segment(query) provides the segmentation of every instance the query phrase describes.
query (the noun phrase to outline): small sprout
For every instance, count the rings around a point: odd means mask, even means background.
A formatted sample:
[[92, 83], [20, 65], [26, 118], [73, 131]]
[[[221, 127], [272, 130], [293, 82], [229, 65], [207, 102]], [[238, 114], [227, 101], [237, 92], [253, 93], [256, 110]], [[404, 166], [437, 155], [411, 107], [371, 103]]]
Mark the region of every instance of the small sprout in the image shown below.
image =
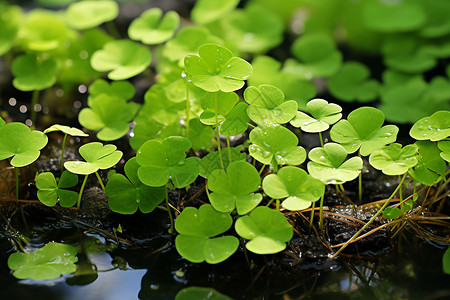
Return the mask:
[[366, 156], [370, 154], [374, 151], [380, 149], [385, 145], [395, 142], [398, 131], [398, 127], [394, 125], [387, 125], [382, 127], [385, 119], [383, 112], [373, 107], [361, 107], [351, 112], [348, 116], [347, 120], [341, 120], [332, 127], [330, 134], [332, 140], [341, 144], [348, 153], [354, 153], [359, 149], [361, 155]]
[[382, 171], [385, 175], [401, 175], [407, 172], [408, 170], [416, 165], [418, 161], [416, 155], [418, 150], [418, 146], [414, 144], [403, 147], [398, 143], [394, 143], [375, 151], [370, 155], [369, 160], [370, 164], [375, 168]]
[[52, 86], [56, 81], [58, 70], [57, 62], [52, 58], [40, 59], [34, 54], [22, 54], [14, 59], [11, 69], [14, 76], [13, 86], [22, 91], [27, 91], [42, 90]]
[[215, 237], [227, 231], [231, 226], [233, 222], [232, 217], [228, 214], [217, 212], [210, 204], [204, 204], [198, 209], [191, 207], [186, 207], [177, 218], [175, 224], [175, 228], [179, 234], [175, 240], [175, 245], [179, 254], [191, 262], [198, 263], [205, 261], [211, 264], [219, 263], [225, 260], [233, 254], [237, 249], [239, 245], [239, 241], [236, 237], [227, 235], [218, 237]]
[[376, 80], [369, 80], [370, 72], [369, 68], [363, 64], [358, 62], [346, 62], [337, 72], [337, 73], [330, 77], [328, 81], [328, 89], [331, 94], [341, 100], [347, 102], [357, 101], [362, 102], [367, 102], [375, 100], [378, 96], [379, 84]]
[[203, 287], [189, 286], [191, 287], [184, 288], [179, 291], [175, 296], [175, 300], [181, 300], [202, 299], [225, 300], [232, 300], [232, 298], [220, 293], [214, 289], [213, 288]]
[[100, 72], [111, 71], [108, 75], [108, 78], [112, 80], [122, 80], [130, 78], [139, 74], [145, 70], [150, 64], [152, 58], [151, 53], [148, 49], [130, 40], [115, 40], [105, 44], [102, 49], [95, 52], [92, 56], [91, 61], [91, 65], [95, 70]]
[[[221, 169], [221, 165], [218, 154], [219, 155], [218, 151], [213, 151], [215, 152], [211, 152], [201, 159], [200, 164], [200, 171], [199, 175], [205, 178], [209, 179], [213, 171], [217, 169]], [[225, 169], [228, 167], [229, 163], [246, 159], [246, 154], [239, 151], [243, 146], [239, 146], [229, 149], [224, 147], [221, 152], [222, 159]], [[231, 162], [229, 159], [231, 153]]]
[[202, 0], [198, 0], [195, 4], [191, 12], [191, 17], [193, 21], [197, 24], [201, 24], [202, 25], [207, 24], [219, 19], [234, 10], [235, 7], [239, 4], [239, 0], [228, 0], [218, 1]]
[[118, 16], [119, 10], [118, 4], [114, 1], [108, 0], [100, 0], [98, 1], [86, 0], [84, 1], [76, 2], [71, 4], [67, 9], [65, 13], [65, 18], [69, 26], [75, 29], [79, 29], [81, 30], [96, 27], [103, 23], [108, 22], [114, 20]]
[[58, 201], [62, 207], [72, 207], [77, 201], [78, 197], [78, 193], [74, 191], [67, 190], [67, 188], [71, 188], [77, 185], [78, 181], [78, 176], [68, 171], [64, 171], [58, 181], [55, 179], [54, 175], [50, 172], [44, 172], [39, 174], [36, 179], [36, 187], [38, 188], [37, 197], [44, 205], [48, 206], [52, 206], [56, 205]]
[[186, 153], [192, 146], [191, 142], [186, 138], [173, 136], [164, 139], [162, 142], [154, 140], [150, 140], [143, 144], [139, 149], [136, 156], [137, 162], [141, 166], [138, 171], [138, 176], [141, 182], [149, 186], [157, 187], [165, 185], [171, 180], [175, 187], [180, 188], [186, 187], [196, 179], [200, 171], [200, 159], [197, 157], [192, 157], [186, 158]]
[[262, 200], [262, 195], [259, 193], [254, 193], [258, 190], [261, 183], [260, 175], [254, 166], [243, 160], [230, 162], [225, 171], [221, 169], [217, 169], [210, 174], [207, 186], [213, 192], [207, 195], [212, 205], [217, 211], [227, 213], [231, 212], [236, 208], [238, 214], [241, 215], [246, 214], [253, 210]]
[[147, 213], [152, 212], [156, 207], [164, 201], [166, 193], [166, 187], [150, 187], [143, 184], [139, 179], [137, 174], [139, 167], [136, 161], [136, 158], [132, 157], [125, 165], [124, 169], [127, 177], [121, 174], [115, 174], [111, 176], [106, 185], [105, 190], [105, 194], [109, 197], [108, 204], [110, 208], [113, 212], [124, 214], [132, 214], [136, 212], [139, 207], [140, 212]]
[[354, 179], [359, 175], [363, 166], [363, 160], [359, 157], [353, 157], [347, 160], [347, 151], [341, 145], [334, 143], [328, 143], [321, 147], [314, 148], [309, 152], [308, 156], [311, 161], [307, 163], [307, 168], [310, 175], [325, 184], [341, 184]]
[[174, 11], [168, 11], [162, 18], [163, 11], [159, 8], [152, 8], [145, 11], [137, 18], [132, 21], [128, 29], [128, 34], [131, 39], [136, 40], [148, 45], [153, 45], [162, 43], [172, 38], [176, 29], [178, 28], [180, 21], [179, 15]]
[[285, 100], [285, 97], [282, 91], [276, 87], [271, 85], [261, 85], [258, 87], [248, 87], [244, 92], [244, 99], [250, 104], [247, 109], [247, 113], [251, 120], [258, 124], [283, 124], [288, 122], [295, 116], [298, 107], [296, 101], [292, 100]]
[[203, 44], [198, 50], [199, 56], [195, 55], [189, 55], [184, 58], [184, 63], [188, 77], [193, 84], [209, 92], [216, 92], [218, 91], [229, 92], [237, 90], [243, 87], [244, 81], [251, 75], [253, 70], [251, 65], [246, 61], [241, 58], [232, 56], [232, 52], [226, 48], [215, 44]]
[[311, 133], [322, 132], [328, 129], [330, 125], [335, 123], [342, 118], [342, 113], [341, 115], [342, 108], [338, 105], [333, 103], [329, 104], [326, 100], [320, 99], [311, 99], [307, 104], [307, 111], [311, 116], [299, 111], [296, 114], [295, 118], [290, 121], [290, 124], [295, 127], [300, 127], [302, 131]]
[[270, 197], [274, 199], [286, 199], [282, 202], [282, 206], [286, 209], [293, 211], [298, 210], [302, 210], [310, 207], [312, 203], [318, 200], [323, 194], [325, 190], [325, 187], [323, 183], [307, 174], [305, 171], [299, 168], [291, 166], [287, 166], [280, 169], [277, 174], [269, 174], [264, 178], [262, 186], [265, 193]]
[[273, 254], [283, 251], [286, 247], [286, 242], [290, 241], [293, 235], [293, 228], [284, 215], [280, 212], [264, 206], [259, 206], [248, 215], [241, 217], [236, 221], [235, 228], [236, 232], [243, 238], [249, 240], [246, 244], [246, 248], [250, 251], [259, 254]]
[[76, 256], [77, 252], [73, 246], [54, 242], [50, 242], [43, 247], [31, 253], [14, 253], [9, 256], [8, 261], [8, 267], [13, 270], [13, 274], [16, 278], [21, 279], [46, 280], [58, 278], [63, 274], [70, 274], [75, 272], [77, 268], [75, 264], [78, 260]]
[[304, 162], [306, 158], [306, 150], [302, 147], [298, 145], [298, 139], [296, 135], [285, 127], [279, 126], [257, 127], [250, 132], [249, 138], [252, 143], [249, 147], [249, 152], [251, 156], [262, 163], [267, 165], [271, 164], [276, 170], [278, 165], [298, 165]]
[[441, 157], [448, 162], [450, 162], [450, 140], [446, 140], [442, 141], [439, 141], [438, 144], [438, 148], [442, 151], [440, 154]]
[[418, 147], [417, 165], [407, 171], [413, 177], [415, 181], [428, 185], [432, 185], [443, 179], [446, 171], [446, 164], [443, 158], [440, 156], [441, 152], [438, 148], [435, 143], [428, 141], [418, 141], [414, 144]]
[[450, 136], [450, 111], [439, 111], [428, 117], [425, 117], [419, 120], [414, 124], [410, 130], [410, 134], [414, 139], [419, 140], [423, 140], [440, 141]]

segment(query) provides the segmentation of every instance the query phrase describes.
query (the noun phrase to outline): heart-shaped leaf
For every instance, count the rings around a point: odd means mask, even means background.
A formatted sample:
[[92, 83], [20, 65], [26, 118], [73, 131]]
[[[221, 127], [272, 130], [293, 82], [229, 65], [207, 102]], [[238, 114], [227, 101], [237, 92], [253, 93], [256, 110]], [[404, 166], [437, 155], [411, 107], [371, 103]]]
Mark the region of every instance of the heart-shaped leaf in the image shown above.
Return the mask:
[[307, 168], [310, 175], [325, 184], [341, 184], [354, 179], [360, 174], [363, 164], [361, 157], [352, 157], [346, 161], [347, 155], [346, 149], [340, 145], [335, 143], [326, 143], [323, 148], [319, 147], [311, 149], [308, 156], [311, 161], [307, 163]]
[[90, 0], [85, 0], [78, 2], [72, 3], [67, 9], [65, 13], [65, 18], [67, 22], [72, 28], [79, 29], [86, 29], [96, 27], [106, 22], [114, 20], [118, 16], [119, 10], [117, 2], [109, 0], [98, 0], [94, 1]]
[[270, 197], [274, 199], [285, 199], [282, 203], [283, 207], [289, 210], [302, 210], [310, 207], [312, 203], [318, 200], [323, 194], [325, 190], [325, 187], [323, 183], [307, 174], [305, 171], [297, 167], [287, 166], [280, 169], [277, 174], [269, 174], [264, 178], [262, 187], [265, 193]]
[[41, 90], [52, 86], [56, 82], [56, 78], [58, 71], [57, 62], [52, 58], [42, 59], [38, 59], [36, 55], [32, 54], [24, 54], [15, 58], [12, 65], [11, 70], [14, 76], [13, 84], [18, 90], [25, 91]]
[[250, 241], [246, 243], [246, 248], [250, 251], [259, 254], [271, 254], [283, 251], [286, 247], [286, 242], [290, 241], [293, 235], [293, 228], [282, 213], [264, 206], [261, 206], [254, 209], [249, 215], [241, 217], [236, 221], [235, 228], [236, 231], [241, 237]]
[[316, 132], [320, 132], [324, 131], [328, 129], [330, 125], [336, 123], [342, 116], [341, 112], [342, 108], [338, 105], [333, 103], [329, 104], [326, 100], [320, 99], [311, 99], [307, 104], [307, 111], [312, 115], [310, 116], [303, 112], [297, 111], [295, 118], [290, 121], [290, 124], [295, 127], [300, 127], [303, 131], [312, 133]]
[[231, 227], [233, 221], [230, 215], [218, 212], [209, 204], [205, 204], [198, 209], [191, 207], [186, 207], [183, 211], [177, 218], [175, 224], [175, 228], [179, 234], [175, 240], [176, 248], [180, 255], [191, 262], [198, 263], [205, 261], [211, 264], [219, 263], [225, 260], [235, 252], [239, 245], [239, 240], [233, 236], [227, 236], [215, 237], [225, 232]]
[[408, 145], [402, 148], [402, 145], [397, 143], [393, 143], [373, 152], [369, 158], [369, 163], [375, 168], [382, 171], [385, 175], [401, 175], [408, 171], [408, 169], [413, 167], [418, 163], [416, 155], [418, 150], [418, 146], [413, 144], [412, 145]]
[[450, 136], [450, 111], [438, 111], [429, 117], [425, 117], [419, 120], [414, 124], [410, 130], [410, 135], [417, 140], [424, 140], [439, 141], [444, 139]]
[[70, 188], [75, 186], [78, 182], [78, 176], [68, 171], [64, 171], [61, 176], [57, 182], [52, 172], [44, 172], [39, 174], [36, 179], [36, 187], [38, 188], [37, 197], [44, 205], [49, 206], [54, 206], [58, 201], [62, 207], [72, 207], [77, 201], [78, 197], [78, 193], [74, 191], [66, 190], [66, 188]]
[[[112, 97], [117, 98], [124, 100], [130, 100], [135, 94], [135, 89], [133, 85], [128, 81], [114, 81], [110, 83], [103, 79], [96, 79], [89, 87], [89, 99], [94, 99], [98, 96], [102, 94], [106, 94]], [[88, 104], [90, 105], [90, 100], [88, 100]]]
[[414, 144], [419, 147], [418, 148], [417, 164], [412, 168], [409, 169], [408, 172], [415, 180], [421, 183], [428, 185], [432, 185], [436, 183], [444, 177], [446, 170], [446, 164], [443, 158], [440, 156], [441, 152], [435, 143], [428, 141], [418, 141]]
[[[203, 177], [208, 179], [212, 172], [217, 169], [222, 169], [222, 167], [219, 159], [219, 155], [218, 151], [213, 151], [215, 152], [211, 152], [201, 159], [200, 166], [200, 173], [199, 175]], [[246, 154], [240, 152], [243, 146], [238, 146], [230, 148], [222, 148], [221, 155], [223, 164], [226, 169], [230, 161], [230, 152], [231, 154], [231, 161], [237, 161], [246, 159]]]

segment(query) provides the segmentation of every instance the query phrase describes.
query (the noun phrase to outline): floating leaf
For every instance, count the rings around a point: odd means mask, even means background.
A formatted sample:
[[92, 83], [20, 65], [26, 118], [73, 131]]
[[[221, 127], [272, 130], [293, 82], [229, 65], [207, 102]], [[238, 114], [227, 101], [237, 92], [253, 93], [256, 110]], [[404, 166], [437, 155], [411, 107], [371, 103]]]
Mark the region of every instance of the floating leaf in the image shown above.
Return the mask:
[[394, 143], [375, 151], [370, 155], [369, 160], [370, 164], [375, 168], [382, 171], [385, 175], [401, 175], [408, 171], [408, 169], [413, 167], [418, 163], [416, 156], [418, 150], [418, 146], [413, 144], [412, 145], [408, 145], [402, 148], [401, 144]]
[[427, 185], [432, 185], [436, 183], [444, 177], [446, 170], [446, 163], [440, 155], [441, 151], [440, 151], [435, 143], [428, 141], [418, 141], [414, 144], [418, 147], [417, 165], [407, 171], [414, 179], [414, 180]]
[[53, 58], [41, 59], [43, 60], [38, 59], [36, 55], [32, 54], [24, 54], [15, 58], [12, 65], [11, 70], [14, 76], [13, 84], [18, 90], [25, 91], [41, 90], [52, 86], [56, 82], [56, 78], [58, 71], [57, 62]]
[[96, 27], [106, 22], [114, 20], [118, 16], [119, 10], [118, 4], [114, 1], [108, 0], [97, 0], [95, 1], [85, 0], [78, 2], [72, 3], [67, 9], [65, 13], [65, 18], [67, 22], [72, 28], [79, 29], [86, 29]]
[[128, 29], [128, 34], [131, 39], [140, 41], [148, 45], [160, 44], [172, 38], [176, 29], [178, 28], [180, 21], [179, 15], [174, 11], [168, 11], [162, 18], [163, 11], [159, 8], [152, 8], [145, 11], [137, 18], [132, 21]]
[[246, 243], [246, 248], [250, 251], [259, 254], [271, 254], [283, 251], [286, 247], [286, 242], [290, 241], [293, 235], [293, 228], [282, 213], [264, 206], [259, 206], [252, 211], [249, 215], [241, 217], [236, 221], [235, 228], [236, 231], [241, 237], [250, 241]]
[[136, 212], [138, 208], [144, 213], [148, 213], [152, 211], [165, 199], [166, 193], [166, 187], [151, 187], [143, 184], [140, 180], [137, 174], [140, 166], [136, 161], [135, 156], [127, 161], [124, 167], [125, 173], [127, 177], [121, 174], [113, 174], [109, 179], [105, 187], [105, 194], [109, 197], [108, 204], [111, 210], [117, 213], [126, 214], [132, 214]]
[[348, 153], [354, 153], [359, 149], [361, 155], [366, 156], [376, 150], [380, 149], [385, 145], [396, 141], [398, 131], [398, 127], [394, 125], [387, 125], [382, 127], [385, 118], [383, 112], [373, 107], [361, 107], [351, 112], [348, 116], [347, 120], [341, 120], [332, 127], [330, 134], [332, 140], [339, 143], [345, 148]]
[[219, 1], [201, 0], [197, 0], [191, 12], [191, 17], [193, 21], [197, 24], [207, 24], [218, 19], [232, 11], [238, 4], [240, 0], [227, 0]]
[[137, 75], [144, 71], [150, 64], [151, 60], [151, 52], [146, 48], [130, 40], [115, 40], [105, 44], [102, 50], [99, 50], [94, 53], [91, 59], [91, 65], [95, 70], [100, 72], [111, 71], [108, 75], [108, 78], [112, 80], [123, 80]]
[[185, 300], [198, 299], [219, 300], [232, 300], [232, 298], [220, 293], [214, 289], [212, 288], [202, 287], [190, 286], [179, 291], [175, 297], [175, 300]]
[[282, 202], [282, 206], [287, 209], [292, 211], [305, 209], [311, 206], [312, 202], [317, 201], [323, 194], [325, 190], [325, 187], [323, 183], [307, 174], [305, 171], [297, 167], [287, 166], [280, 169], [277, 174], [269, 174], [264, 178], [262, 186], [265, 193], [270, 197], [274, 199], [286, 199]]
[[253, 210], [262, 200], [262, 194], [253, 192], [258, 190], [261, 183], [260, 175], [254, 166], [243, 160], [240, 160], [229, 163], [225, 171], [221, 169], [214, 170], [210, 175], [208, 179], [207, 188], [214, 191], [207, 196], [215, 209], [220, 212], [231, 212], [236, 208], [238, 214], [241, 215], [246, 214]]
[[121, 158], [123, 153], [117, 149], [116, 145], [107, 144], [109, 145], [102, 145], [102, 143], [96, 142], [91, 142], [80, 147], [79, 150], [80, 155], [86, 160], [86, 162], [80, 161], [68, 161], [64, 163], [64, 167], [71, 172], [77, 174], [84, 175], [88, 175], [93, 173], [101, 169], [106, 169], [110, 168], [119, 162]]
[[36, 186], [38, 189], [37, 196], [40, 201], [47, 206], [53, 206], [57, 204], [58, 200], [62, 207], [72, 207], [77, 201], [78, 197], [78, 193], [74, 191], [66, 190], [67, 188], [71, 188], [78, 184], [78, 176], [68, 171], [64, 171], [61, 176], [57, 182], [54, 176], [51, 172], [44, 172], [39, 174], [36, 178]]
[[8, 261], [8, 267], [14, 271], [13, 274], [16, 278], [21, 279], [30, 278], [36, 280], [46, 280], [58, 278], [63, 274], [67, 274], [74, 273], [77, 268], [75, 264], [78, 260], [76, 256], [77, 252], [73, 246], [52, 242], [50, 242], [43, 247], [31, 253], [14, 253], [9, 256]]
[[424, 140], [439, 141], [444, 139], [450, 136], [450, 111], [439, 111], [428, 117], [425, 117], [419, 120], [414, 124], [410, 130], [410, 134], [414, 139], [419, 140]]
[[177, 189], [185, 187], [193, 182], [197, 177], [200, 171], [200, 159], [197, 157], [192, 157], [186, 158], [186, 152], [193, 146], [187, 138], [174, 136], [166, 138], [161, 142], [154, 140], [147, 141], [139, 149], [136, 156], [138, 164], [141, 166], [138, 171], [139, 178], [144, 184], [156, 187], [166, 185], [170, 178]]
[[353, 157], [347, 160], [347, 152], [345, 148], [338, 144], [334, 143], [326, 143], [323, 148], [319, 147], [311, 149], [308, 156], [311, 161], [307, 163], [307, 168], [310, 175], [326, 184], [341, 184], [354, 179], [360, 174], [363, 164], [361, 157]]
[[311, 99], [307, 104], [307, 111], [312, 115], [310, 116], [305, 113], [298, 111], [296, 114], [295, 118], [290, 121], [290, 124], [295, 127], [300, 127], [303, 131], [312, 133], [326, 131], [329, 127], [329, 125], [336, 123], [342, 116], [341, 112], [342, 108], [338, 105], [333, 103], [329, 104], [326, 100], [320, 99]]
[[230, 215], [218, 212], [209, 204], [205, 204], [198, 209], [191, 207], [185, 208], [181, 214], [176, 218], [175, 227], [179, 234], [175, 240], [176, 248], [180, 255], [191, 262], [198, 263], [205, 261], [211, 264], [219, 263], [225, 260], [235, 252], [239, 245], [239, 240], [233, 236], [225, 236], [215, 237], [225, 232], [231, 227], [233, 221]]
[[295, 115], [297, 111], [297, 103], [293, 100], [285, 100], [283, 92], [275, 86], [269, 85], [261, 85], [258, 87], [248, 87], [244, 92], [244, 99], [250, 104], [247, 109], [247, 113], [251, 120], [258, 124], [283, 124], [289, 122]]
[[214, 44], [203, 44], [198, 50], [199, 56], [195, 55], [189, 55], [184, 58], [184, 63], [188, 77], [192, 80], [193, 84], [209, 92], [215, 92], [220, 90], [224, 92], [229, 92], [237, 90], [243, 87], [245, 81], [252, 73], [252, 67], [248, 62], [238, 57], [233, 57], [231, 51], [221, 46]]
[[[203, 177], [208, 179], [213, 171], [217, 169], [222, 169], [221, 164], [219, 158], [219, 154], [217, 150], [208, 154], [201, 159], [200, 166], [200, 171], [199, 175]], [[223, 163], [225, 168], [227, 168], [230, 162], [229, 157], [231, 152], [231, 161], [237, 161], [246, 159], [246, 154], [240, 152], [242, 146], [237, 146], [230, 149], [226, 148], [222, 148], [221, 154]]]

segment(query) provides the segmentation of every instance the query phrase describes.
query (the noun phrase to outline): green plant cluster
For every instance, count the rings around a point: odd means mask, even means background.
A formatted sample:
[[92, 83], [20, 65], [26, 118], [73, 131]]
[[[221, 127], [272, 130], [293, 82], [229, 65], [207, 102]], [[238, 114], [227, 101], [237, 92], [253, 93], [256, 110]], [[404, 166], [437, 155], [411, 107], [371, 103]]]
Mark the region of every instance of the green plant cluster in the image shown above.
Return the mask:
[[[78, 121], [85, 129], [97, 132], [98, 140], [108, 142], [118, 140], [131, 131], [130, 145], [137, 154], [125, 163], [124, 174], [111, 175], [105, 186], [97, 171], [113, 168], [123, 157], [115, 145], [90, 142], [78, 148], [83, 161], [66, 161], [61, 157], [61, 178], [45, 171], [37, 176], [38, 198], [44, 205], [81, 206], [82, 194], [89, 174], [95, 174], [108, 197], [111, 210], [120, 214], [148, 213], [159, 207], [168, 211], [177, 250], [186, 259], [193, 262], [221, 263], [236, 252], [243, 239], [247, 250], [259, 254], [273, 254], [284, 250], [294, 234], [290, 219], [282, 213], [312, 208], [311, 225], [317, 201], [320, 208], [319, 228], [323, 226], [323, 204], [326, 186], [334, 186], [342, 192], [344, 182], [358, 180], [361, 202], [363, 157], [367, 159], [371, 166], [390, 176], [398, 176], [399, 186], [367, 226], [381, 213], [388, 219], [397, 219], [420, 204], [402, 197], [400, 207], [389, 207], [390, 200], [409, 183], [427, 185], [447, 184], [450, 143], [449, 80], [439, 75], [427, 83], [422, 73], [434, 69], [449, 53], [443, 37], [450, 35], [450, 24], [433, 1], [396, 2], [390, 5], [380, 1], [280, 1], [251, 0], [242, 8], [237, 8], [238, 0], [221, 1], [217, 6], [206, 0], [197, 1], [191, 12], [192, 25], [180, 28], [180, 17], [175, 11], [163, 12], [157, 8], [146, 10], [128, 26], [128, 39], [106, 33], [101, 24], [110, 24], [117, 17], [119, 7], [115, 1], [85, 1], [75, 2], [61, 11], [35, 9], [25, 14], [16, 6], [0, 4], [0, 26], [0, 54], [10, 60], [14, 86], [21, 91], [38, 91], [57, 85], [69, 87], [82, 83], [89, 85], [88, 106], [79, 112]], [[11, 165], [17, 168], [34, 163], [47, 141], [46, 134], [16, 122], [6, 124], [0, 119], [0, 159], [11, 158]], [[343, 40], [335, 35], [337, 28], [344, 30], [346, 42], [356, 49], [382, 55], [386, 66], [382, 83], [370, 78], [368, 68], [361, 63], [345, 61], [339, 45]], [[209, 203], [196, 207], [182, 207], [174, 222], [167, 189], [186, 189], [202, 181], [199, 176], [207, 180], [206, 190]], [[295, 35], [291, 47], [292, 56], [281, 62], [266, 54], [281, 44], [293, 11], [301, 7], [307, 13], [302, 34]], [[343, 119], [340, 105], [317, 98], [314, 81], [325, 78], [329, 92], [339, 100], [368, 102], [381, 98], [380, 107], [363, 106], [352, 111]], [[384, 124], [386, 116], [390, 121], [414, 123], [409, 134], [418, 142], [403, 146], [397, 142], [398, 126]], [[134, 77], [151, 79], [142, 104], [137, 103], [132, 81]], [[317, 133], [321, 146], [306, 151], [298, 137], [308, 133]], [[44, 132], [61, 131], [67, 136], [85, 136], [84, 131], [54, 124]], [[77, 175], [85, 175], [79, 194], [73, 190], [78, 181]], [[231, 141], [241, 136], [248, 138], [243, 144], [231, 146]], [[323, 140], [323, 132], [329, 132], [331, 140]], [[33, 105], [40, 96], [34, 92]]]

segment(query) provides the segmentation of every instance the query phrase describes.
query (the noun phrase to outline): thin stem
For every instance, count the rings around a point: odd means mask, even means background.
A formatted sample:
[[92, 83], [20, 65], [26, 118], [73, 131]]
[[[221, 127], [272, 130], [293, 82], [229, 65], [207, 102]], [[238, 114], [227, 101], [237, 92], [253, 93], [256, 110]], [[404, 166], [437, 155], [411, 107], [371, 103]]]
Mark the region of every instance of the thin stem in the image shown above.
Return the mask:
[[268, 207], [272, 204], [275, 199], [271, 199], [266, 205], [266, 207]]
[[99, 175], [97, 171], [96, 170], [95, 174], [101, 187], [103, 191], [104, 193], [105, 191], [105, 187], [102, 180]]
[[310, 226], [309, 228], [311, 229], [313, 225], [314, 214], [315, 212], [315, 202], [312, 202], [311, 212], [310, 221]]
[[398, 191], [403, 183], [406, 177], [406, 172], [401, 179], [398, 186], [397, 187], [391, 195], [386, 201], [383, 205], [365, 225], [357, 232], [335, 253], [333, 255], [331, 258], [332, 259], [336, 258], [337, 254], [338, 255], [351, 243], [372, 223], [382, 212], [389, 204], [390, 202]]
[[226, 138], [227, 143], [228, 155], [229, 159], [229, 163], [233, 162], [232, 161], [232, 156], [231, 151], [230, 140], [228, 136]]
[[16, 203], [18, 203], [19, 197], [19, 172], [17, 167], [14, 167], [15, 173], [16, 189]]
[[260, 176], [264, 170], [266, 166], [264, 163], [259, 171]]
[[32, 124], [32, 126], [36, 127], [36, 112], [35, 107], [38, 103], [39, 97], [39, 90], [34, 90], [32, 96], [31, 105], [31, 109], [30, 107], [31, 113], [30, 117]]
[[186, 134], [188, 138], [190, 134], [189, 120], [190, 118], [190, 106], [189, 93], [187, 77], [185, 77], [185, 81], [186, 95]]
[[321, 197], [320, 201], [319, 214], [319, 230], [321, 230], [322, 232], [323, 226], [323, 205], [325, 192], [324, 192]]
[[[361, 204], [362, 202], [362, 169], [358, 176], [358, 201], [359, 199], [358, 203]], [[361, 159], [361, 154], [359, 150], [358, 153], [358, 155]]]
[[221, 153], [220, 139], [218, 115], [218, 108], [217, 93], [214, 93], [214, 97], [215, 115], [216, 135], [217, 141], [218, 153], [221, 166], [222, 169], [225, 170], [223, 161]]
[[82, 183], [82, 186], [81, 186], [78, 198], [77, 205], [77, 209], [80, 209], [81, 200], [82, 196], [87, 180], [87, 179], [89, 175], [85, 175], [85, 177]]
[[319, 136], [319, 138], [321, 146], [322, 148], [324, 146], [323, 139], [321, 132], [318, 132]]
[[276, 210], [279, 211], [280, 207], [280, 201], [278, 198], [276, 201]]
[[169, 201], [168, 192], [167, 183], [165, 187], [166, 188], [166, 192], [165, 199], [167, 210], [169, 215], [170, 223], [170, 233], [172, 234], [176, 233], [174, 231], [174, 223], [172, 214], [171, 214]]
[[66, 133], [64, 136], [62, 143], [61, 160], [60, 166], [61, 170], [61, 172], [63, 171], [64, 167], [64, 157], [65, 145], [68, 134]]

